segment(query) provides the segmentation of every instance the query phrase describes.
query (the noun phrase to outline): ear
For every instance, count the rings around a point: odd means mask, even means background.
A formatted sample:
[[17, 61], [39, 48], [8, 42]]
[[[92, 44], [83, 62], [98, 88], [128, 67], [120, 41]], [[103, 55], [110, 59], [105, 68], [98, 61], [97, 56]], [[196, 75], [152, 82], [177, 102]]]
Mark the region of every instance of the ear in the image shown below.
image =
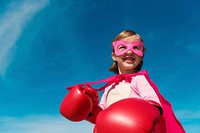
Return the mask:
[[112, 58], [115, 62], [116, 60], [116, 56], [114, 52], [112, 52]]

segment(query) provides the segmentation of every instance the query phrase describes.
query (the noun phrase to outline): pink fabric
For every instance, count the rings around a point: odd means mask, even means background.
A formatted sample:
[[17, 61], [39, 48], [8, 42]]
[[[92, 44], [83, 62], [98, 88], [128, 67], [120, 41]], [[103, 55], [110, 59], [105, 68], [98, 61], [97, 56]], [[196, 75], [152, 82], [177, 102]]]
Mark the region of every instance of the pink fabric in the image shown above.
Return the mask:
[[120, 56], [124, 54], [128, 51], [130, 50], [131, 51], [137, 55], [139, 56], [143, 56], [143, 53], [144, 43], [139, 40], [137, 40], [133, 42], [130, 43], [122, 40], [118, 40], [114, 42], [113, 41], [113, 45], [115, 52], [115, 54], [118, 56]]
[[[166, 122], [159, 122], [162, 123], [160, 124], [165, 123], [166, 127], [166, 133], [187, 133], [184, 130], [184, 129], [181, 124], [177, 119], [172, 109], [172, 107], [170, 103], [163, 97], [159, 91], [157, 86], [151, 81], [146, 71], [144, 71], [144, 75], [148, 81], [154, 89], [158, 96], [161, 102], [163, 110], [163, 117], [165, 118], [161, 120]], [[157, 130], [156, 133], [162, 133], [162, 132]], [[164, 125], [156, 125], [161, 127]], [[163, 129], [157, 128], [158, 129], [162, 130]]]
[[[108, 83], [104, 86], [96, 90], [100, 91], [103, 90], [110, 85], [114, 83], [118, 83], [122, 81], [123, 80], [130, 83], [132, 79], [133, 76], [141, 75], [145, 75], [144, 76], [149, 83], [152, 87], [156, 93], [161, 103], [161, 105], [163, 109], [163, 116], [162, 116], [160, 121], [158, 125], [157, 123], [156, 130], [156, 132], [154, 133], [186, 133], [184, 130], [184, 129], [181, 124], [177, 119], [172, 109], [172, 107], [170, 103], [163, 97], [159, 91], [157, 86], [151, 81], [148, 75], [147, 71], [142, 71], [135, 74], [122, 74], [114, 76], [112, 76], [106, 79], [97, 81], [95, 82], [87, 82], [79, 85], [85, 86], [86, 85], [98, 84], [103, 82], [107, 82]], [[66, 89], [71, 89], [71, 87], [69, 87]], [[162, 131], [165, 130], [167, 131]]]
[[111, 105], [111, 104], [123, 99], [128, 98], [139, 98], [144, 100], [154, 105], [161, 106], [160, 100], [154, 90], [144, 76], [145, 75], [136, 75], [131, 77], [131, 82], [127, 82], [124, 80], [116, 84], [117, 83], [114, 83], [107, 87], [105, 89], [101, 99], [100, 105], [102, 108], [106, 108]]
[[[101, 91], [105, 89], [105, 88], [113, 83], [118, 83], [122, 81], [122, 80], [126, 80], [125, 81], [130, 83], [132, 79], [131, 77], [137, 75], [141, 74], [139, 73], [135, 74], [121, 74], [112, 76], [105, 79], [92, 82], [86, 82], [78, 85], [84, 86], [98, 84], [105, 82], [107, 83], [106, 85], [98, 89], [97, 90], [97, 91]], [[65, 89], [69, 90], [72, 89], [74, 86], [70, 86]]]

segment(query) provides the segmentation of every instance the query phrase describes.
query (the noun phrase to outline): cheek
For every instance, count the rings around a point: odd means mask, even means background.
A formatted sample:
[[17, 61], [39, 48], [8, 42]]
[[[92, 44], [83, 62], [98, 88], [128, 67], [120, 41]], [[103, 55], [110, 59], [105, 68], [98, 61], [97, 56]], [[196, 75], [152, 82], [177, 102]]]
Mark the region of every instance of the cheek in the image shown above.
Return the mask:
[[144, 58], [140, 57], [138, 57], [137, 56], [136, 61], [138, 65], [142, 60]]
[[115, 57], [115, 61], [119, 62], [118, 63], [122, 62], [122, 58], [121, 58], [117, 56]]
[[141, 61], [142, 61], [143, 58], [142, 57], [138, 57], [138, 60]]

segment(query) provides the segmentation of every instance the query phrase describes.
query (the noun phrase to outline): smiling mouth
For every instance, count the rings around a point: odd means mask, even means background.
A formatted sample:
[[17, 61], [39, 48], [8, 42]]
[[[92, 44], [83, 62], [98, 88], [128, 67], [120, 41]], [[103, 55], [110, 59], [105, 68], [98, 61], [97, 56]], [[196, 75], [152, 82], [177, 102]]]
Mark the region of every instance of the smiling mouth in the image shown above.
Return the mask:
[[131, 56], [126, 56], [122, 59], [125, 61], [135, 61], [135, 57]]

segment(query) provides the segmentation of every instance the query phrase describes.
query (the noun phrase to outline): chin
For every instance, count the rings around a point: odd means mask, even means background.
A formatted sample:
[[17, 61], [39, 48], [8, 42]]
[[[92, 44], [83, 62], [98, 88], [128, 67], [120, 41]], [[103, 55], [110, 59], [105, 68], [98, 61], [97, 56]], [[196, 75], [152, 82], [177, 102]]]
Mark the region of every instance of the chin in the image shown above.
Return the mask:
[[136, 66], [132, 64], [127, 64], [129, 65], [124, 65], [124, 68], [130, 70], [130, 69], [134, 69]]

